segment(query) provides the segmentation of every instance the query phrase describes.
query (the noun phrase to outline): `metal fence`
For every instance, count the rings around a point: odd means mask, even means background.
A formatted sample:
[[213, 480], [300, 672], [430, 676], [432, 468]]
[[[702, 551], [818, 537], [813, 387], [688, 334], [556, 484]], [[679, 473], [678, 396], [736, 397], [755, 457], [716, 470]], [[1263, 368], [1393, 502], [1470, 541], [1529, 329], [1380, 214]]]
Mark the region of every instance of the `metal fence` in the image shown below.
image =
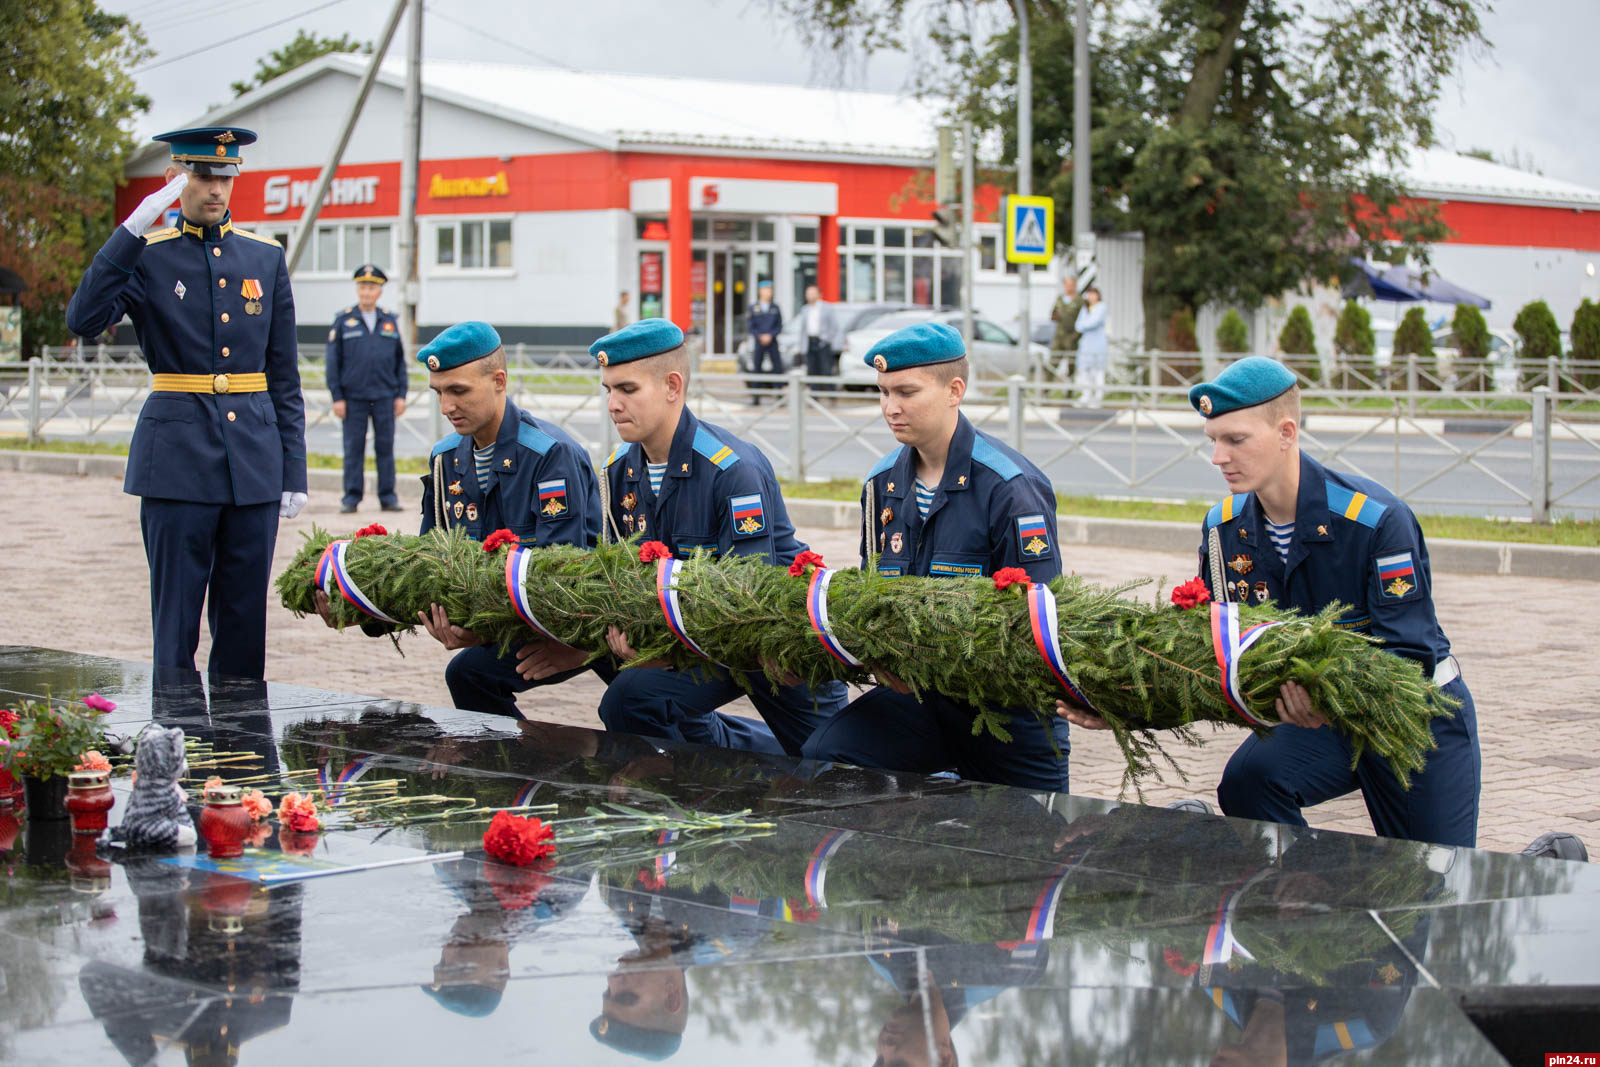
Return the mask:
[[[1304, 446], [1320, 460], [1386, 484], [1418, 509], [1493, 514], [1547, 521], [1553, 515], [1600, 513], [1600, 399], [1589, 386], [1590, 368], [1566, 363], [1518, 367], [1519, 391], [1453, 390], [1431, 370], [1405, 364], [1399, 390], [1364, 371], [1360, 380], [1292, 363], [1304, 384]], [[1209, 464], [1209, 444], [1187, 400], [1188, 384], [1221, 368], [1202, 355], [1147, 354], [1116, 369], [1101, 408], [1081, 408], [1063, 366], [1043, 365], [1032, 376], [974, 381], [962, 409], [973, 422], [1028, 455], [1066, 493], [1184, 500], [1214, 498], [1222, 486]], [[894, 444], [871, 393], [840, 393], [835, 379], [696, 372], [691, 379], [690, 404], [697, 414], [762, 448], [779, 472], [795, 479], [856, 478]], [[150, 389], [143, 365], [116, 359], [0, 364], [0, 436], [86, 440], [125, 440]], [[515, 353], [509, 373], [510, 390], [518, 405], [562, 426], [599, 461], [616, 442], [598, 370], [572, 352]], [[421, 456], [445, 432], [420, 367], [412, 378], [410, 413], [397, 424], [397, 453]], [[319, 357], [301, 366], [311, 450], [338, 452], [338, 436]]]

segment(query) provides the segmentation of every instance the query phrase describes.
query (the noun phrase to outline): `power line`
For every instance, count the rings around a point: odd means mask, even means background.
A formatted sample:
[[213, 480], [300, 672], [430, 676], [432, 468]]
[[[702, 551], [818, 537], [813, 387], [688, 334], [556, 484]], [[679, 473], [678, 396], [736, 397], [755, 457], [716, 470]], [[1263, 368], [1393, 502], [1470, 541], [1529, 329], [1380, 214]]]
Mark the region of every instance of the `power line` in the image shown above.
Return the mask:
[[137, 75], [169, 65], [213, 50], [222, 46], [293, 21], [344, 2], [346, 0], [329, 0], [323, 3], [272, 22], [218, 41], [213, 42], [205, 46], [137, 68], [132, 73]]

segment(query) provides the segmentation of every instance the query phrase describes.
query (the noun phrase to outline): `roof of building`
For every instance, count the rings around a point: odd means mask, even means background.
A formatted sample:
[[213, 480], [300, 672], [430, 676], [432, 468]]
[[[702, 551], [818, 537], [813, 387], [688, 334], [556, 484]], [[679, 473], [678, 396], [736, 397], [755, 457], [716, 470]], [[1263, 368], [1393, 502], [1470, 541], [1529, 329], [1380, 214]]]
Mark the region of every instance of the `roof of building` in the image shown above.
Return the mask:
[[[770, 154], [889, 160], [926, 164], [933, 154], [940, 108], [936, 102], [892, 94], [807, 86], [572, 70], [425, 58], [422, 71], [425, 96], [604, 148], [665, 146]], [[1401, 179], [1414, 194], [1432, 197], [1587, 208], [1600, 206], [1600, 190], [1435, 148], [1411, 152]], [[369, 57], [351, 54], [325, 55], [195, 120], [191, 125], [213, 125], [332, 70], [357, 77], [365, 71]], [[395, 88], [404, 85], [404, 60], [390, 57], [381, 66], [378, 80]], [[141, 148], [135, 161], [160, 147]]]

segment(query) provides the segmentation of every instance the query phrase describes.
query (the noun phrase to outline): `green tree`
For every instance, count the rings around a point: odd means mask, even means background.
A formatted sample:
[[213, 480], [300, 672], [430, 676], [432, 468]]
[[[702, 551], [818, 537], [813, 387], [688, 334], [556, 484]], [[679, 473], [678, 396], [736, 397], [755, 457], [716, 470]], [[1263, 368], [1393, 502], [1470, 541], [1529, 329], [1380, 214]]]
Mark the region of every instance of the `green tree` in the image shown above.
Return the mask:
[[1354, 300], [1349, 300], [1342, 309], [1335, 328], [1334, 345], [1335, 352], [1341, 355], [1373, 356], [1375, 352], [1376, 342], [1369, 312]]
[[[1480, 0], [1330, 0], [1310, 12], [1296, 0], [1153, 0], [1145, 5], [1094, 5], [1091, 78], [1093, 225], [1144, 234], [1145, 342], [1158, 345], [1174, 310], [1216, 301], [1251, 308], [1310, 278], [1349, 273], [1349, 260], [1395, 242], [1421, 259], [1427, 244], [1448, 235], [1434, 203], [1408, 198], [1397, 176], [1406, 149], [1431, 143], [1433, 106], [1461, 51], [1481, 43]], [[911, 0], [769, 0], [798, 24], [803, 39], [835, 56], [853, 49], [916, 48], [918, 90], [949, 102], [953, 117], [971, 117], [981, 129], [1000, 134], [1005, 159], [1015, 158], [1017, 35], [1008, 4], [995, 0], [938, 4], [912, 18]], [[1073, 4], [1030, 0], [1034, 189], [1052, 194], [1063, 217], [1070, 211]]]
[[353, 40], [347, 33], [337, 38], [320, 37], [301, 28], [293, 40], [286, 45], [269, 53], [266, 57], [257, 60], [257, 68], [251, 81], [234, 81], [230, 86], [236, 98], [323, 55], [333, 53], [357, 53], [370, 54], [373, 48], [372, 43]]
[[1425, 359], [1433, 356], [1432, 334], [1429, 330], [1422, 307], [1412, 307], [1405, 314], [1395, 332], [1393, 353], [1395, 357], [1414, 355]]
[[1278, 345], [1281, 353], [1285, 355], [1316, 355], [1316, 349], [1313, 325], [1308, 311], [1304, 305], [1296, 305], [1292, 310], [1278, 338]]
[[1600, 385], [1600, 306], [1586, 297], [1575, 311], [1570, 331], [1572, 359], [1591, 365], [1580, 370], [1580, 380], [1584, 387], [1592, 389]]
[[1513, 329], [1519, 337], [1521, 358], [1541, 360], [1551, 356], [1560, 356], [1561, 350], [1558, 324], [1547, 303], [1542, 300], [1535, 300], [1528, 303], [1519, 311], [1513, 323]]
[[1457, 355], [1457, 364], [1454, 370], [1455, 377], [1469, 376], [1468, 385], [1475, 383], [1481, 389], [1489, 387], [1488, 374], [1484, 363], [1489, 351], [1490, 337], [1486, 322], [1481, 312], [1474, 304], [1458, 304], [1452, 319], [1452, 327]]
[[1219, 352], [1232, 354], [1243, 353], [1248, 350], [1248, 330], [1245, 322], [1235, 309], [1230, 308], [1222, 318], [1216, 330], [1215, 339]]
[[17, 272], [29, 288], [21, 295], [24, 358], [37, 354], [40, 345], [65, 341], [64, 307], [88, 262], [111, 231], [115, 188], [122, 183], [125, 160], [135, 145], [127, 130], [131, 118], [149, 108], [149, 100], [139, 93], [128, 70], [150, 54], [140, 30], [124, 16], [104, 12], [91, 0], [36, 0], [30, 3], [0, 4], [0, 66], [8, 75], [0, 81], [0, 264]]
[[1165, 340], [1166, 351], [1174, 352], [1197, 352], [1199, 347], [1194, 316], [1188, 307], [1179, 307], [1171, 312], [1167, 325]]

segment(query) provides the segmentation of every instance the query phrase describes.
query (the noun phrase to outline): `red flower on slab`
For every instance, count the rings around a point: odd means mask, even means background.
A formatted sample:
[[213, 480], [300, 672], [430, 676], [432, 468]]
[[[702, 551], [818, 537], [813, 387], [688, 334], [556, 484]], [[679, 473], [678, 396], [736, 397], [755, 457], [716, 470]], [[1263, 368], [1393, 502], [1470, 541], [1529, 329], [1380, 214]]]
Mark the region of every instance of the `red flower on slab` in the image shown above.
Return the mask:
[[97, 750], [90, 749], [83, 753], [79, 762], [74, 769], [82, 771], [108, 771], [112, 768], [109, 760]]
[[669, 559], [673, 558], [670, 548], [661, 541], [647, 541], [640, 546], [639, 555], [641, 562], [647, 563], [662, 559]]
[[90, 709], [103, 713], [108, 713], [116, 709], [116, 704], [97, 693], [92, 693], [85, 697], [83, 703]]
[[995, 572], [993, 579], [996, 590], [1003, 590], [1014, 584], [1026, 586], [1031, 583], [1031, 577], [1025, 569], [1018, 567], [1004, 567]]
[[1187, 610], [1205, 604], [1211, 600], [1211, 596], [1205, 582], [1197, 576], [1173, 588], [1171, 595], [1171, 601], [1181, 609]]
[[539, 863], [529, 867], [514, 867], [499, 863], [484, 865], [485, 877], [500, 907], [506, 911], [521, 910], [535, 904], [550, 882], [547, 872], [549, 863]]
[[320, 822], [316, 814], [314, 802], [308, 797], [292, 791], [283, 797], [278, 808], [278, 817], [281, 824], [286, 828], [296, 833], [313, 833], [320, 829]]
[[241, 799], [242, 805], [253, 820], [260, 821], [266, 820], [272, 812], [272, 806], [260, 789], [253, 789], [243, 795]]
[[492, 552], [504, 546], [519, 546], [519, 537], [508, 529], [500, 529], [491, 533], [483, 540], [482, 547], [484, 552]]
[[486, 853], [493, 858], [517, 866], [526, 866], [539, 859], [553, 854], [555, 849], [553, 828], [544, 824], [537, 818], [521, 817], [505, 811], [497, 811], [482, 838]]
[[360, 538], [370, 536], [388, 536], [388, 531], [383, 525], [374, 523], [364, 527], [354, 533], [353, 538]]
[[792, 576], [802, 576], [806, 573], [808, 565], [820, 568], [825, 567], [823, 555], [810, 550], [804, 550], [797, 555], [789, 567], [787, 572]]

